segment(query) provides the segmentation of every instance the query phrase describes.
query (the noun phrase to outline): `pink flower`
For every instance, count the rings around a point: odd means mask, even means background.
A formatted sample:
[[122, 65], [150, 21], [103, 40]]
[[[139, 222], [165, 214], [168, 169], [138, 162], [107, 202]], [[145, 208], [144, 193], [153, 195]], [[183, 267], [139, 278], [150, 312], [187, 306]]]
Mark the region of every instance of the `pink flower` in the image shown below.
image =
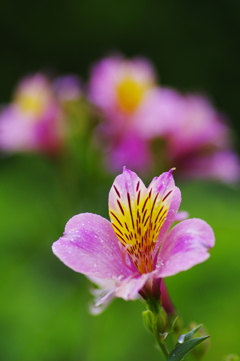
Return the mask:
[[128, 125], [125, 123], [130, 123], [132, 117], [147, 97], [150, 90], [154, 87], [155, 79], [156, 77], [152, 66], [147, 60], [140, 58], [135, 58], [131, 60], [126, 60], [119, 56], [114, 56], [112, 57], [106, 58], [95, 64], [92, 69], [89, 84], [89, 98], [92, 103], [99, 108], [106, 120], [113, 123], [118, 129]]
[[152, 164], [152, 157], [149, 145], [150, 144], [140, 137], [136, 136], [136, 134], [130, 132], [118, 137], [113, 138], [112, 140], [104, 150], [104, 155], [106, 167], [112, 171], [118, 173], [120, 168], [122, 168], [122, 164], [125, 164], [129, 168], [140, 171], [143, 169], [145, 170], [150, 168]]
[[64, 133], [63, 115], [60, 105], [55, 98], [52, 90], [50, 81], [42, 74], [36, 74], [26, 78], [21, 81], [16, 90], [12, 104], [3, 108], [0, 114], [0, 148], [6, 152], [19, 151], [40, 151], [49, 153], [53, 153], [59, 150], [62, 144]]
[[181, 176], [187, 179], [197, 178], [200, 179], [210, 179], [219, 180], [225, 183], [234, 183], [240, 179], [240, 169], [239, 158], [233, 151], [229, 150], [220, 150], [208, 155], [200, 155], [190, 156], [182, 161], [179, 165], [181, 172]]
[[151, 169], [152, 161], [152, 153], [150, 150], [150, 141], [157, 136], [162, 136], [167, 133], [172, 126], [172, 120], [175, 114], [180, 112], [176, 108], [177, 101], [173, 104], [172, 98], [176, 98], [176, 93], [169, 91], [165, 91], [156, 86], [156, 75], [150, 62], [142, 58], [134, 58], [131, 60], [127, 60], [122, 57], [113, 56], [102, 60], [93, 66], [91, 73], [89, 84], [89, 99], [99, 112], [101, 119], [101, 125], [98, 130], [97, 136], [100, 140], [101, 148], [106, 159], [105, 163], [110, 171], [117, 172], [121, 170], [124, 164], [138, 171], [141, 169], [147, 170]]
[[98, 215], [87, 213], [77, 215], [70, 219], [66, 225], [64, 235], [53, 244], [53, 252], [65, 264], [77, 272], [83, 273], [104, 289], [105, 293], [98, 301], [98, 305], [107, 302], [113, 297], [120, 297], [126, 300], [134, 299], [140, 294], [144, 297], [150, 293], [158, 298], [160, 291], [160, 280], [165, 277], [174, 275], [206, 260], [209, 256], [208, 251], [214, 244], [214, 235], [210, 226], [201, 219], [190, 219], [182, 221], [169, 230], [173, 222], [177, 220], [177, 214], [181, 199], [180, 190], [175, 186], [171, 170], [153, 179], [150, 185], [146, 188], [140, 178], [130, 170], [124, 169], [122, 174], [116, 177], [109, 194], [109, 214], [111, 222]]
[[174, 125], [171, 130], [168, 140], [168, 153], [171, 159], [191, 154], [197, 151], [202, 151], [214, 148], [215, 149], [223, 149], [229, 147], [230, 143], [229, 132], [225, 117], [221, 113], [217, 112], [207, 98], [199, 95], [194, 95], [188, 94], [186, 95], [182, 95], [182, 105], [181, 112], [175, 115]]
[[[98, 110], [101, 122], [96, 134], [108, 170], [112, 172], [119, 172], [125, 165], [136, 171], [150, 172], [154, 169], [160, 169], [164, 166], [177, 167], [177, 174], [184, 177], [188, 175], [197, 178], [214, 178], [222, 181], [233, 182], [239, 180], [239, 161], [231, 149], [231, 143], [230, 130], [226, 121], [226, 117], [215, 109], [206, 97], [190, 94], [185, 95], [171, 88], [159, 87], [156, 83], [156, 77], [153, 67], [147, 60], [138, 58], [127, 60], [119, 56], [102, 59], [92, 69], [89, 85], [89, 98]], [[221, 171], [216, 162], [222, 158], [226, 167], [228, 158], [229, 162], [226, 169], [230, 172]]]
[[227, 124], [226, 117], [217, 111], [207, 99], [201, 96], [188, 94], [182, 97], [182, 108], [175, 118], [175, 123], [166, 137], [166, 157], [169, 164], [176, 166], [178, 173], [181, 177], [188, 178], [216, 179], [228, 183], [237, 182], [240, 178], [240, 166], [239, 159], [232, 149], [231, 144], [230, 129]]

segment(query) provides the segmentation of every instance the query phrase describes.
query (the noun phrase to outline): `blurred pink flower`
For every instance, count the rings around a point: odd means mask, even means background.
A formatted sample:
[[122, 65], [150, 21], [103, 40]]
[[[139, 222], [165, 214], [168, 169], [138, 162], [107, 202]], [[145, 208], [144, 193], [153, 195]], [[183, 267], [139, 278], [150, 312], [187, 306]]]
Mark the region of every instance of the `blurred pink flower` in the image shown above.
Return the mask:
[[[150, 140], [157, 135], [162, 135], [167, 134], [172, 125], [172, 120], [177, 110], [177, 102], [173, 103], [172, 98], [179, 96], [174, 92], [170, 90], [162, 90], [156, 86], [156, 75], [150, 62], [142, 58], [134, 58], [131, 60], [127, 60], [122, 57], [113, 56], [102, 60], [95, 64], [92, 69], [89, 84], [89, 99], [99, 112], [101, 120], [101, 124], [97, 132], [97, 137], [104, 140], [100, 144], [106, 159], [106, 163], [111, 171], [120, 171], [124, 165], [139, 171], [140, 169], [149, 170], [152, 164], [152, 154], [150, 150]], [[167, 105], [169, 97], [171, 105]]]
[[182, 106], [180, 114], [175, 114], [175, 119], [173, 119], [174, 125], [171, 130], [170, 136], [168, 138], [168, 153], [172, 159], [181, 156], [188, 155], [199, 150], [205, 150], [209, 148], [224, 149], [230, 145], [229, 130], [225, 117], [221, 113], [217, 112], [207, 98], [197, 95], [188, 94], [186, 95], [182, 95]]
[[41, 151], [51, 153], [58, 151], [62, 144], [64, 131], [63, 120], [61, 109], [53, 94], [50, 81], [44, 75], [39, 73], [25, 78], [19, 84], [14, 95], [13, 101], [10, 105], [3, 107], [0, 116], [0, 148], [4, 151], [8, 152], [17, 151]]
[[149, 92], [154, 86], [156, 80], [156, 76], [152, 65], [146, 60], [142, 58], [135, 58], [131, 60], [127, 60], [119, 56], [115, 56], [103, 59], [94, 65], [91, 71], [89, 83], [89, 99], [102, 113], [106, 121], [113, 123], [113, 127], [117, 129], [128, 127], [131, 123], [131, 119], [144, 102], [148, 96]]
[[109, 194], [109, 214], [111, 222], [100, 216], [88, 213], [76, 215], [68, 221], [63, 236], [53, 244], [53, 252], [62, 262], [75, 271], [84, 274], [101, 287], [104, 293], [98, 300], [97, 305], [107, 303], [114, 297], [120, 297], [126, 300], [134, 299], [140, 294], [145, 298], [153, 296], [159, 299], [160, 295], [160, 280], [165, 277], [174, 275], [206, 260], [209, 256], [208, 251], [214, 244], [214, 235], [212, 229], [207, 223], [199, 219], [190, 219], [182, 221], [169, 230], [173, 222], [177, 220], [177, 214], [181, 200], [180, 190], [176, 187], [172, 175], [172, 170], [154, 178], [147, 189], [139, 177], [128, 169], [124, 169], [122, 174], [116, 177]]
[[[99, 143], [105, 159], [105, 163], [110, 171], [118, 172], [124, 165], [138, 171], [151, 171], [158, 168], [171, 167], [177, 167], [177, 175], [182, 176], [188, 175], [197, 178], [214, 178], [226, 182], [233, 182], [239, 180], [239, 160], [232, 150], [230, 130], [225, 116], [216, 110], [205, 96], [190, 94], [183, 94], [171, 88], [159, 87], [156, 83], [156, 77], [153, 67], [147, 60], [139, 58], [127, 60], [120, 56], [115, 56], [103, 59], [94, 65], [92, 69], [89, 84], [89, 99], [99, 112], [100, 118], [100, 125], [97, 131], [97, 136], [101, 141]], [[224, 161], [225, 169], [229, 172], [220, 171], [221, 165], [217, 165], [218, 161]]]
[[142, 169], [146, 170], [151, 168], [152, 162], [152, 158], [151, 151], [149, 147], [149, 143], [140, 137], [136, 136], [136, 134], [128, 132], [129, 133], [124, 134], [121, 136], [113, 138], [108, 142], [108, 146], [104, 148], [103, 154], [105, 159], [106, 167], [112, 171], [117, 173], [123, 164], [127, 167], [136, 170], [141, 171]]
[[187, 179], [210, 179], [219, 180], [223, 182], [231, 184], [235, 182], [240, 179], [240, 165], [238, 156], [233, 151], [229, 150], [220, 150], [207, 155], [200, 155], [190, 156], [184, 159], [182, 159], [179, 165], [181, 176]]
[[176, 166], [179, 175], [186, 178], [215, 179], [228, 183], [237, 182], [240, 178], [240, 164], [239, 159], [232, 149], [231, 140], [231, 133], [225, 116], [217, 111], [212, 105], [207, 98], [197, 95], [188, 94], [182, 96], [182, 112], [175, 117], [175, 124], [166, 138], [166, 156], [168, 160], [168, 164]]

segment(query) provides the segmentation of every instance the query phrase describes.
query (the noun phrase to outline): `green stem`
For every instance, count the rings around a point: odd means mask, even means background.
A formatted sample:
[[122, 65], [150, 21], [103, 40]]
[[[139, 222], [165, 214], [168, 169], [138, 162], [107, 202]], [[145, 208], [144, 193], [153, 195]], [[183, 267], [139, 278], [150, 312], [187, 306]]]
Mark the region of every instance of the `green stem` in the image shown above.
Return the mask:
[[152, 333], [155, 338], [157, 345], [159, 350], [161, 350], [166, 360], [167, 360], [168, 356], [169, 356], [169, 352], [165, 343], [164, 333], [166, 332], [166, 315], [159, 302], [154, 299], [149, 299], [148, 301], [148, 305], [149, 309], [152, 313], [153, 316], [152, 321]]
[[159, 328], [159, 318], [161, 318], [159, 314], [155, 314], [155, 324], [153, 330], [153, 334], [154, 336], [159, 349], [161, 350], [166, 359], [168, 358], [169, 354], [168, 350], [166, 346], [164, 338], [162, 338], [161, 334], [161, 330]]
[[164, 339], [163, 342], [160, 338], [160, 336], [158, 330], [157, 328], [154, 333], [154, 336], [156, 340], [158, 346], [161, 350], [166, 359], [166, 361], [169, 355], [168, 349], [167, 348], [164, 342]]

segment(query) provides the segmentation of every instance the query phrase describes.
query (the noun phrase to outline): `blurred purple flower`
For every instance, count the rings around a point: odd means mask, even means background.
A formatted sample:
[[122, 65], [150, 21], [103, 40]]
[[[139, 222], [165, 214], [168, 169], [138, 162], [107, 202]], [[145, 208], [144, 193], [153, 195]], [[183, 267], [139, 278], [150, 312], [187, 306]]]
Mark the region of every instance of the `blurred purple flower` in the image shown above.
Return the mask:
[[174, 275], [206, 260], [209, 256], [208, 251], [214, 244], [214, 235], [210, 226], [201, 219], [190, 219], [182, 221], [169, 230], [170, 226], [177, 218], [177, 214], [181, 199], [180, 191], [175, 185], [172, 175], [172, 170], [154, 178], [147, 189], [140, 178], [128, 169], [124, 169], [122, 174], [116, 177], [109, 194], [109, 214], [111, 222], [98, 215], [87, 213], [76, 215], [68, 221], [63, 236], [53, 244], [53, 253], [65, 264], [77, 272], [83, 273], [102, 288], [103, 293], [98, 300], [97, 305], [107, 303], [114, 297], [120, 297], [126, 300], [134, 299], [140, 294], [145, 298], [151, 295], [159, 299], [160, 295], [160, 280], [165, 277]]

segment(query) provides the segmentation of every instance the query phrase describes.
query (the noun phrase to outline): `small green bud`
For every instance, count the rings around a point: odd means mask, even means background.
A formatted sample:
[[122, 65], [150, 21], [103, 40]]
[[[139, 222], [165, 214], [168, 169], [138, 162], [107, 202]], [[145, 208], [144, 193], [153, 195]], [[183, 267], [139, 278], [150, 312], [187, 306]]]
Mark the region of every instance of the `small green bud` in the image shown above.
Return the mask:
[[[195, 358], [200, 360], [207, 352], [209, 348], [210, 344], [210, 338], [208, 338], [202, 343], [197, 346], [192, 352], [194, 354]], [[196, 337], [203, 337], [207, 334], [203, 326], [201, 325], [198, 326], [196, 323], [192, 322], [189, 326], [189, 329], [192, 330], [196, 330], [194, 333]]]
[[225, 357], [223, 361], [240, 361], [240, 357], [236, 355], [232, 354], [233, 355], [229, 355]]
[[149, 310], [145, 310], [147, 311], [143, 311], [142, 315], [143, 319], [143, 323], [145, 327], [148, 332], [153, 333], [154, 317], [153, 313]]

